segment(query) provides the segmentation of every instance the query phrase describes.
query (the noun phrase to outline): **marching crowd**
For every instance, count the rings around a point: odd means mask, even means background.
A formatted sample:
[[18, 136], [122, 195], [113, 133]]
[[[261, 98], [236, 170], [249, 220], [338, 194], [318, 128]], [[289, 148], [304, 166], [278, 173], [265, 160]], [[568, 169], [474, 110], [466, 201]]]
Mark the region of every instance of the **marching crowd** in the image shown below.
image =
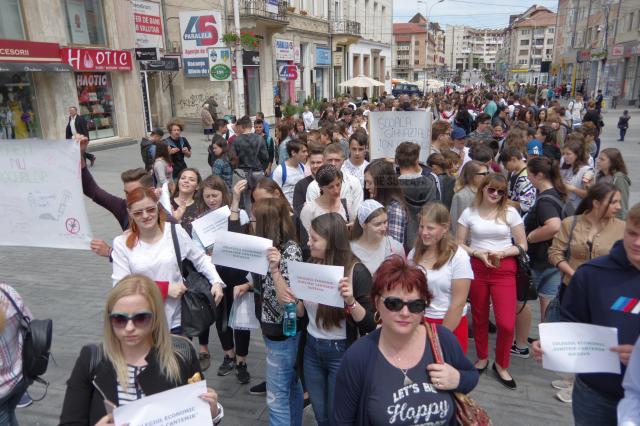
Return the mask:
[[[509, 371], [511, 357], [542, 359], [543, 349], [531, 329], [533, 300], [539, 299], [541, 321], [572, 321], [618, 328], [621, 374], [568, 375], [551, 382], [559, 400], [573, 404], [574, 421], [579, 425], [640, 424], [640, 349], [633, 350], [640, 333], [640, 205], [629, 206], [630, 177], [619, 149], [601, 149], [602, 105], [577, 95], [566, 107], [553, 99], [480, 89], [464, 92], [436, 93], [424, 98], [386, 97], [359, 105], [349, 97], [323, 103], [318, 122], [307, 111], [298, 120], [276, 116], [274, 132], [263, 116], [209, 120], [208, 177], [187, 164], [192, 153], [181, 121], [174, 119], [164, 129], [154, 129], [141, 145], [144, 167], [122, 172], [124, 198], [108, 193], [95, 182], [85, 162], [88, 139], [79, 137], [84, 195], [112, 213], [124, 232], [112, 241], [92, 240], [91, 249], [111, 262], [113, 287], [105, 301], [103, 342], [83, 347], [69, 378], [60, 425], [112, 424], [111, 408], [199, 379], [211, 368], [209, 328], [187, 325], [184, 299], [196, 275], [205, 281], [215, 313], [215, 328], [225, 357], [214, 368], [219, 377], [233, 374], [242, 385], [251, 382], [249, 363], [250, 329], [232, 329], [228, 323], [234, 301], [251, 294], [267, 353], [265, 382], [253, 385], [251, 394], [266, 395], [270, 425], [300, 425], [305, 404], [311, 403], [317, 424], [465, 424], [463, 407], [476, 404], [459, 396], [472, 391], [485, 371], [508, 389], [517, 389], [517, 379]], [[192, 221], [223, 207], [229, 208], [228, 231], [271, 239], [273, 246], [267, 250], [268, 272], [262, 275], [211, 263], [215, 246], [204, 247]], [[428, 153], [416, 143], [400, 142], [393, 158], [372, 158], [367, 124], [373, 111], [427, 111], [434, 116]], [[344, 276], [338, 285], [344, 309], [297, 299], [290, 288], [288, 264], [291, 260], [344, 267]], [[25, 393], [26, 381], [19, 373], [19, 361], [3, 362], [20, 344], [15, 313], [3, 292], [0, 325], [2, 331], [0, 377], [12, 379], [0, 385], [0, 424], [16, 424], [14, 409]], [[200, 397], [209, 404], [215, 423], [225, 415], [215, 391], [211, 389]], [[294, 331], [285, 326], [290, 308], [298, 318]], [[161, 188], [169, 192], [170, 206], [160, 204]], [[466, 358], [470, 338], [475, 346], [476, 360]], [[620, 137], [623, 141], [629, 120], [621, 118]], [[489, 351], [489, 333], [496, 333], [495, 350]], [[2, 285], [24, 307], [17, 291]], [[483, 410], [476, 410], [476, 420], [483, 424]]]

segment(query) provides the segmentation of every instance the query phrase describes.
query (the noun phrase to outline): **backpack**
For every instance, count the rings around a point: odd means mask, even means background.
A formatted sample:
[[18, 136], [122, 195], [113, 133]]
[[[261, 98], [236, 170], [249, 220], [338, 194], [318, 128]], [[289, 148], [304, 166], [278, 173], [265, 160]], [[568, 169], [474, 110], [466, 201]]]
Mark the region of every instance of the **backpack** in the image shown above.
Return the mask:
[[29, 385], [35, 381], [45, 385], [45, 391], [43, 397], [35, 401], [43, 399], [46, 393], [49, 383], [40, 377], [47, 371], [52, 341], [52, 319], [40, 320], [32, 319], [25, 316], [9, 293], [3, 289], [0, 290], [11, 303], [16, 311], [20, 319], [20, 328], [23, 335], [22, 362], [23, 362], [22, 371], [25, 379]]
[[150, 151], [150, 147], [155, 143], [147, 138], [142, 138], [140, 145], [141, 157], [147, 172], [153, 168], [154, 159], [151, 155]]
[[[281, 187], [284, 187], [284, 185], [287, 179], [287, 167], [285, 162], [281, 166], [282, 170], [281, 183]], [[304, 174], [305, 169], [303, 164], [299, 163], [299, 167]], [[274, 170], [269, 177], [273, 180], [273, 173], [276, 171]]]
[[560, 207], [561, 212], [560, 216], [561, 220], [567, 217], [575, 215], [575, 208], [572, 203], [567, 202], [563, 203], [561, 199], [560, 199], [554, 195], [550, 194], [544, 194], [537, 198], [539, 200], [546, 199], [550, 200]]

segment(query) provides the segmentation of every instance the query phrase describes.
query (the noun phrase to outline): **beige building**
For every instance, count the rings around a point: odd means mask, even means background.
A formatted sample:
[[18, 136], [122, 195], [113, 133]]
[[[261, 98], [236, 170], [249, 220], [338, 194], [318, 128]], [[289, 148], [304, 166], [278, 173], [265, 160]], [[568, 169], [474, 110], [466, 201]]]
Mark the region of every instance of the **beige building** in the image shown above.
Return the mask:
[[503, 41], [502, 37], [504, 30], [500, 29], [477, 29], [466, 26], [457, 26], [447, 25], [445, 31], [445, 37], [444, 60], [448, 69], [466, 71], [474, 69], [490, 69], [492, 70], [496, 68], [496, 59], [498, 52], [502, 47]]
[[445, 41], [445, 34], [438, 23], [432, 22], [427, 26], [427, 21], [419, 12], [407, 23], [393, 23], [393, 34], [394, 38], [393, 51], [393, 66], [394, 78], [412, 80], [424, 80], [426, 76], [433, 79], [445, 65], [444, 51]]

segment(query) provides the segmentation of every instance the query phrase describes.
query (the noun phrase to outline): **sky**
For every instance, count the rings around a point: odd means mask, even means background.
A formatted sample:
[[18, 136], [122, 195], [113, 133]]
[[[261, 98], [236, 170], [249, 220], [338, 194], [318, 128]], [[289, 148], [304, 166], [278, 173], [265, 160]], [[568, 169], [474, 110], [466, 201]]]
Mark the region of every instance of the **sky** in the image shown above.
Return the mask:
[[[522, 13], [534, 4], [546, 7], [553, 11], [557, 9], [557, 0], [539, 0], [535, 1], [527, 0], [447, 0], [432, 7], [438, 0], [426, 0], [427, 5], [431, 10], [431, 21], [439, 23], [443, 29], [447, 25], [466, 25], [478, 28], [503, 28], [508, 25], [509, 15]], [[417, 0], [393, 0], [394, 14], [394, 23], [407, 22], [414, 14], [419, 12], [426, 16], [426, 8], [424, 3]]]

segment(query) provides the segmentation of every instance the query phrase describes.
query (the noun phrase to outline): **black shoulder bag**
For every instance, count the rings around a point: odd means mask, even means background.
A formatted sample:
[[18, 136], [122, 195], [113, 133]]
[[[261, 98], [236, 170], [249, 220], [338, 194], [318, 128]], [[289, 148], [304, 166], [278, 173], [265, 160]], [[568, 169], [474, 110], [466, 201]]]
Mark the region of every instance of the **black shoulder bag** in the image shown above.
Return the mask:
[[52, 319], [41, 320], [29, 318], [25, 316], [9, 293], [2, 289], [0, 289], [13, 306], [20, 318], [20, 326], [23, 336], [23, 348], [22, 352], [23, 372], [23, 376], [29, 385], [35, 381], [44, 385], [45, 389], [44, 395], [39, 399], [33, 399], [36, 401], [43, 399], [46, 393], [49, 383], [40, 376], [46, 373], [48, 366], [52, 341]]
[[533, 282], [531, 269], [529, 259], [529, 257], [522, 247], [516, 244], [519, 254], [516, 258], [517, 263], [516, 280], [517, 300], [524, 303], [518, 314], [522, 311], [528, 300], [536, 300], [538, 296], [536, 287]]
[[181, 322], [182, 334], [189, 337], [199, 336], [203, 332], [209, 329], [216, 319], [216, 311], [215, 302], [211, 293], [211, 285], [206, 277], [195, 269], [194, 265], [188, 260], [183, 262], [182, 259], [175, 224], [171, 223], [171, 230], [173, 243], [178, 265], [185, 283], [187, 290], [181, 299]]

